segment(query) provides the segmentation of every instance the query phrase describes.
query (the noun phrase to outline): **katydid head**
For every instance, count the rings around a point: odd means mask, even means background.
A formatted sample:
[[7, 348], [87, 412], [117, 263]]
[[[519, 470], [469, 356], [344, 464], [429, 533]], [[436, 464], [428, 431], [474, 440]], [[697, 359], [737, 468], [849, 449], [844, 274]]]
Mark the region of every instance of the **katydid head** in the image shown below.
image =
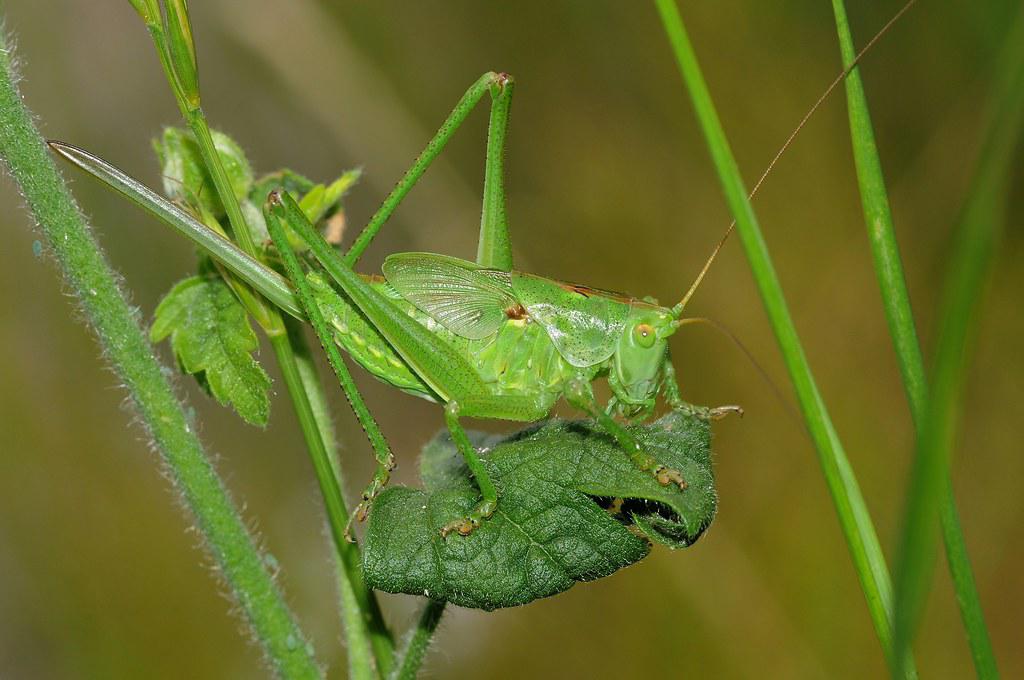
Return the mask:
[[635, 304], [631, 309], [614, 354], [609, 375], [609, 383], [615, 395], [622, 415], [632, 417], [648, 413], [653, 410], [662, 375], [669, 336], [674, 333], [678, 325], [671, 310], [651, 304]]

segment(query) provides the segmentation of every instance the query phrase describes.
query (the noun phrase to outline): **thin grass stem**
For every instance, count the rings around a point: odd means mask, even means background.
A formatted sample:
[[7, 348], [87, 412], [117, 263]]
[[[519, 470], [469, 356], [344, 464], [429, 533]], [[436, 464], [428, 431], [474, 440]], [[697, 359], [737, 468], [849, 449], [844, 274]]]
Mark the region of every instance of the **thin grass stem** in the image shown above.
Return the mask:
[[831, 497], [868, 605], [868, 609], [884, 651], [889, 654], [892, 648], [891, 603], [892, 593], [890, 577], [876, 532], [856, 479], [811, 372], [766, 245], [723, 130], [677, 7], [672, 0], [654, 0], [706, 140], [729, 206], [735, 217], [740, 237], [795, 389], [808, 431], [814, 443]]
[[[1010, 164], [1015, 157], [1024, 119], [1024, 12], [1007, 39], [1007, 49], [997, 62], [1001, 76], [993, 92], [993, 114], [966, 202], [954, 233], [941, 301], [930, 394], [918, 438], [904, 512], [896, 593], [895, 643], [897, 649], [909, 648], [918, 625], [930, 585], [937, 544], [934, 527], [937, 513], [941, 515], [941, 501], [949, 492], [949, 468], [958, 428], [973, 331], [999, 236], [1005, 223]], [[965, 623], [975, 659], [992, 655], [980, 608], [966, 612]], [[995, 675], [994, 658], [983, 659], [979, 671]], [[971, 576], [958, 571], [951, 562], [954, 578]], [[958, 583], [958, 598], [964, 595]]]
[[[866, 225], [888, 324], [915, 428], [919, 434], [927, 416], [928, 392], [924, 364], [915, 326], [882, 170], [859, 68], [853, 68], [845, 81], [853, 149]], [[991, 678], [997, 675], [996, 665], [957, 512], [951, 483], [947, 480], [942, 489], [940, 517], [948, 562], [978, 678]], [[856, 54], [843, 0], [832, 0], [844, 68], [851, 64]], [[903, 669], [897, 667], [896, 674], [901, 675]], [[896, 653], [902, 653], [898, 645]]]

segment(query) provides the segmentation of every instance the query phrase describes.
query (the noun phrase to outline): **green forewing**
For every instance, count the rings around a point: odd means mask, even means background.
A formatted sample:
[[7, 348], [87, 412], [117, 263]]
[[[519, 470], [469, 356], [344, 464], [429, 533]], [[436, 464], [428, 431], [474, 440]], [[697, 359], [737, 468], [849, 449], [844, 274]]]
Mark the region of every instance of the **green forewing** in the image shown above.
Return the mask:
[[591, 366], [606, 360], [613, 354], [624, 329], [631, 305], [602, 292], [517, 272], [511, 274], [513, 294], [525, 308], [530, 318], [542, 325], [561, 355], [572, 365], [578, 367]]
[[387, 280], [401, 296], [457, 335], [470, 339], [482, 339], [494, 334], [508, 318], [506, 311], [517, 305], [509, 273], [481, 267], [471, 262], [452, 257], [427, 253], [402, 253], [388, 256], [382, 269]]

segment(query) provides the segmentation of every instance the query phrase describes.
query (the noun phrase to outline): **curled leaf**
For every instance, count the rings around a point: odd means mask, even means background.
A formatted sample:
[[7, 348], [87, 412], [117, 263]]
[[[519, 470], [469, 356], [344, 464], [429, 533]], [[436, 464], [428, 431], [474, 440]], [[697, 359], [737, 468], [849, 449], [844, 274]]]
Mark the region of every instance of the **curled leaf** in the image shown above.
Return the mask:
[[604, 577], [647, 556], [653, 541], [675, 548], [692, 545], [709, 525], [717, 508], [710, 457], [710, 425], [703, 419], [677, 410], [650, 424], [630, 428], [642, 445], [664, 464], [679, 470], [688, 483], [687, 490], [661, 486], [649, 473], [638, 470], [612, 439], [587, 421], [550, 421], [505, 438], [474, 433], [473, 439], [500, 493], [496, 513], [468, 536], [440, 537], [441, 526], [466, 514], [479, 499], [478, 491], [447, 433], [440, 433], [423, 451], [420, 470], [425, 490], [394, 486], [380, 495], [372, 506], [364, 555], [364, 569], [368, 585], [387, 592], [417, 594], [467, 607], [489, 610], [522, 604], [566, 590], [576, 583]]

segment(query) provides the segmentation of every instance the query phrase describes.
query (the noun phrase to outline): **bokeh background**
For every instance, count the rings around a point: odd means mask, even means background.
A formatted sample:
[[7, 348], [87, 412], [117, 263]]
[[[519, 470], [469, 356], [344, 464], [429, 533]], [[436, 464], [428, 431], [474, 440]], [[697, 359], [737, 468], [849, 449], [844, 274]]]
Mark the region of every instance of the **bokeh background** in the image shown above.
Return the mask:
[[[352, 223], [363, 223], [468, 85], [485, 69], [507, 70], [518, 79], [508, 151], [510, 215], [519, 269], [672, 300], [681, 295], [730, 219], [652, 5], [620, 2], [449, 3], [206, 0], [192, 4], [206, 110], [214, 123], [240, 140], [258, 170], [289, 166], [324, 181], [357, 164], [366, 174], [347, 204]], [[0, 676], [7, 678], [259, 677], [263, 671], [162, 474], [50, 261], [33, 255], [34, 232], [9, 179], [0, 179], [0, 563]], [[705, 327], [691, 327], [672, 340], [685, 395], [697, 404], [743, 403], [748, 415], [715, 428], [720, 512], [708, 535], [686, 552], [657, 551], [636, 567], [526, 607], [492, 613], [457, 610], [448, 613], [426, 667], [430, 677], [880, 677], [884, 662], [809, 439], [758, 373], [729, 342]], [[755, 204], [806, 349], [891, 561], [913, 435], [870, 264], [841, 92], [824, 107], [768, 181]], [[971, 174], [1001, 44], [1018, 2], [920, 3], [866, 59], [863, 70], [922, 340], [929, 348], [948, 239]], [[955, 471], [956, 491], [995, 648], [1006, 677], [1024, 677], [1024, 508], [1021, 424], [1024, 420], [1024, 315], [1021, 310], [1024, 205], [1019, 162], [1009, 222], [983, 308]], [[18, 40], [26, 97], [47, 134], [94, 150], [154, 186], [160, 182], [149, 140], [178, 117], [146, 34], [126, 2], [4, 2], [6, 27]], [[829, 2], [807, 0], [688, 2], [682, 9], [740, 166], [750, 183], [840, 67]], [[345, 666], [329, 554], [316, 487], [287, 401], [278, 393], [268, 430], [249, 428], [182, 378], [179, 385], [199, 414], [203, 436], [238, 500], [278, 561], [289, 599], [337, 677]], [[389, 251], [427, 249], [468, 257], [475, 253], [486, 119], [477, 113], [373, 246], [364, 265], [372, 271]], [[102, 242], [147, 320], [163, 292], [194, 267], [191, 246], [80, 174], [67, 173]], [[691, 308], [721, 321], [744, 341], [791, 402], [785, 373], [739, 244], [730, 243]], [[947, 575], [941, 563], [916, 650], [923, 677], [968, 677], [972, 668]], [[443, 424], [438, 408], [358, 376], [399, 456], [398, 483], [414, 483], [417, 447]], [[333, 394], [352, 488], [370, 475], [370, 452], [338, 392]], [[903, 3], [849, 3], [855, 35], [862, 45]], [[383, 596], [388, 615], [402, 626], [414, 616], [413, 598]]]

